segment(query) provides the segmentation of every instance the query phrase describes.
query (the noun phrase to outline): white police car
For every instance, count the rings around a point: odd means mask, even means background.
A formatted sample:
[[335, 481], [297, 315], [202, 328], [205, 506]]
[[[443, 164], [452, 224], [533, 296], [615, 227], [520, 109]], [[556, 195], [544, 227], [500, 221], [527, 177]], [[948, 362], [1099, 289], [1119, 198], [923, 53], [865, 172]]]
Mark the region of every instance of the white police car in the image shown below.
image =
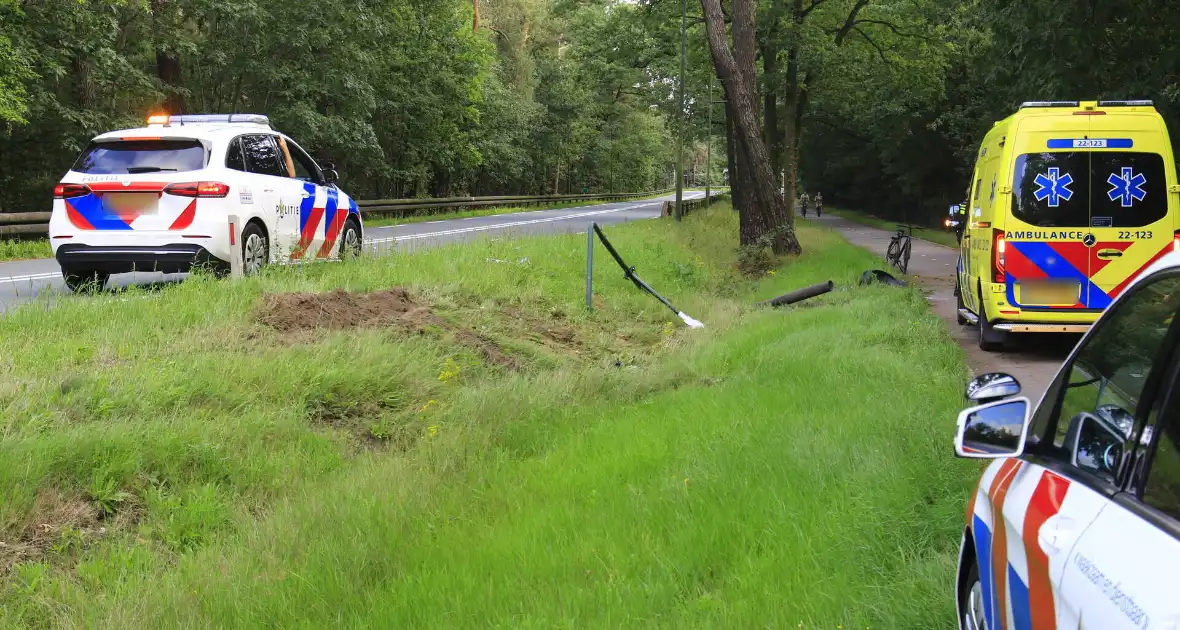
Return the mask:
[[111, 274], [134, 271], [185, 272], [197, 265], [228, 269], [233, 248], [240, 248], [245, 274], [255, 273], [265, 264], [341, 257], [361, 252], [362, 222], [355, 201], [338, 188], [332, 165], [323, 170], [294, 141], [272, 129], [266, 116], [250, 114], [151, 116], [146, 127], [107, 133], [94, 138], [55, 189], [48, 237], [68, 287], [102, 286]]
[[967, 511], [959, 561], [957, 592], [959, 627], [963, 630], [982, 628], [994, 630], [1180, 628], [1180, 418], [1180, 273], [1180, 252], [1163, 256], [1110, 306], [1070, 355], [1034, 410], [1011, 375], [985, 373], [968, 384], [967, 398], [982, 404], [961, 412], [955, 446], [958, 456], [995, 460], [984, 469]]

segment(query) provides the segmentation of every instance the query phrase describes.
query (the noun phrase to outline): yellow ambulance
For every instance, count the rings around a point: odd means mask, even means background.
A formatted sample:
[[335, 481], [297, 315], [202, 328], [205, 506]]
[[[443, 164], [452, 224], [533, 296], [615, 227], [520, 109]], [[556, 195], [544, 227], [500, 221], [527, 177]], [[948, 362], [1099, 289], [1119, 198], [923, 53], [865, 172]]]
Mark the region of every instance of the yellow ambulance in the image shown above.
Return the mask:
[[961, 238], [956, 291], [960, 324], [978, 326], [980, 347], [991, 352], [1002, 348], [1010, 333], [1041, 332], [1084, 332], [1137, 275], [1169, 251], [1180, 251], [1177, 213], [1180, 194], [1171, 145], [1165, 123], [1151, 101], [1063, 101], [1025, 102], [1016, 113], [994, 124], [979, 149], [970, 188], [965, 229]]

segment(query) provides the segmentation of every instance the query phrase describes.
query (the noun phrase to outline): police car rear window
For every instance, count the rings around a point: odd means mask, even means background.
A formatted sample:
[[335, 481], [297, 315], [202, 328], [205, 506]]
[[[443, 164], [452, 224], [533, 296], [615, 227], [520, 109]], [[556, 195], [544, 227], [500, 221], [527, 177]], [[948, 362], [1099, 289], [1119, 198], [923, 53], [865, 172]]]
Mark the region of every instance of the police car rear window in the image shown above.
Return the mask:
[[1031, 225], [1041, 227], [1143, 227], [1163, 218], [1167, 212], [1167, 198], [1163, 159], [1159, 154], [1128, 152], [1076, 152], [1065, 151], [1020, 155], [1017, 159], [1013, 182], [1013, 217]]
[[76, 172], [92, 174], [138, 174], [164, 172], [182, 172], [199, 170], [205, 167], [207, 159], [206, 150], [199, 141], [187, 139], [169, 139], [165, 140], [137, 140], [92, 142], [83, 152], [71, 169]]

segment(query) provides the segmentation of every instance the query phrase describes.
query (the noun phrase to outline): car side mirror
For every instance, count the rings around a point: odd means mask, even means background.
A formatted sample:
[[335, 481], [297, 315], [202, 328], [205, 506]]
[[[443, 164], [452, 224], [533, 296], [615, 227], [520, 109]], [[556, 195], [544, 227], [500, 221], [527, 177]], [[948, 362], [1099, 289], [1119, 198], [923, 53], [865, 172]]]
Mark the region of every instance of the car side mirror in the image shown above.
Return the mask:
[[1005, 373], [995, 372], [980, 375], [971, 380], [967, 385], [965, 395], [968, 400], [978, 403], [986, 403], [1017, 395], [1021, 392], [1021, 385], [1015, 377]]
[[327, 184], [335, 184], [338, 180], [339, 176], [336, 170], [332, 168], [328, 168], [323, 170], [323, 175], [324, 179]]
[[1024, 453], [1027, 426], [1030, 413], [1030, 403], [1027, 398], [1021, 397], [987, 404], [969, 408], [960, 413], [955, 441], [956, 455], [963, 458], [992, 459], [1018, 456]]

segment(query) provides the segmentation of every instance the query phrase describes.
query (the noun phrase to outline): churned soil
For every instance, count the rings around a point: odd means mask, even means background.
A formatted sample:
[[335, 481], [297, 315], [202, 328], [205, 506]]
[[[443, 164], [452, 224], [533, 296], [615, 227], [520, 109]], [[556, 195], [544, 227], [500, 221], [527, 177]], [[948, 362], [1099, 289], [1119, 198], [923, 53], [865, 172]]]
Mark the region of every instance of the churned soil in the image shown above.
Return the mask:
[[261, 323], [281, 333], [297, 333], [324, 329], [335, 330], [397, 327], [422, 333], [431, 328], [451, 333], [459, 343], [476, 351], [489, 363], [517, 370], [522, 366], [517, 358], [504, 352], [495, 342], [470, 330], [452, 324], [440, 317], [427, 305], [418, 303], [405, 288], [395, 287], [389, 289], [365, 293], [351, 292], [340, 289], [321, 293], [307, 292], [265, 294], [255, 308], [255, 317]]
[[440, 323], [429, 307], [416, 303], [404, 288], [396, 287], [390, 289], [367, 293], [356, 293], [339, 289], [324, 293], [277, 293], [264, 295], [255, 311], [258, 321], [280, 332], [293, 332], [320, 329], [376, 328], [394, 325], [417, 326]]

